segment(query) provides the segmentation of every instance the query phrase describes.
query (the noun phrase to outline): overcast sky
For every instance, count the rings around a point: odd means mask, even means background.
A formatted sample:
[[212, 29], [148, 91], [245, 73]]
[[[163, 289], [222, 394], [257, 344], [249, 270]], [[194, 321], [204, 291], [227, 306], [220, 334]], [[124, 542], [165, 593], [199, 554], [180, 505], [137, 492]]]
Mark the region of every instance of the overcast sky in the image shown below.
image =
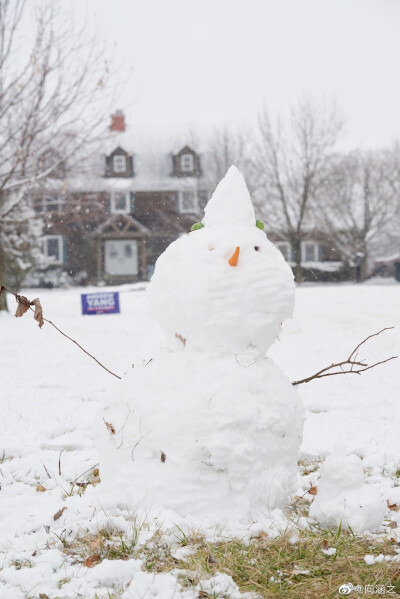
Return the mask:
[[[302, 94], [336, 99], [347, 121], [345, 144], [349, 146], [377, 147], [400, 137], [400, 0], [85, 0], [87, 13], [92, 23], [107, 36], [109, 43], [116, 45], [116, 55], [121, 75], [132, 69], [129, 84], [117, 107], [124, 109], [131, 129], [138, 125], [154, 129], [205, 130], [210, 125], [250, 122], [265, 103], [272, 112], [286, 108]], [[77, 0], [64, 0], [74, 11], [78, 5]]]

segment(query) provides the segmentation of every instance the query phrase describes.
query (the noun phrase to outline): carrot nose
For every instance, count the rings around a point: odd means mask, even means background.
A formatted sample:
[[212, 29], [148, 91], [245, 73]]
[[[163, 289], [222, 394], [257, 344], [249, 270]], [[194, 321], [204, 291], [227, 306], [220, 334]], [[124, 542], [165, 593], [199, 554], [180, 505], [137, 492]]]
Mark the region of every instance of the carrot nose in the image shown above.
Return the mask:
[[240, 247], [238, 246], [228, 261], [231, 266], [236, 266], [238, 262], [239, 253], [240, 251]]

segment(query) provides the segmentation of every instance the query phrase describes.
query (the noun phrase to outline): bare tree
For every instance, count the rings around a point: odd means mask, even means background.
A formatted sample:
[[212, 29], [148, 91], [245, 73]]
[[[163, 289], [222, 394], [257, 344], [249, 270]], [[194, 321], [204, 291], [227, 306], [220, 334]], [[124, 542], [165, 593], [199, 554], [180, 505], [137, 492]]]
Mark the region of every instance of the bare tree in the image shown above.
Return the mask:
[[246, 181], [249, 187], [252, 188], [249, 169], [249, 153], [250, 151], [249, 136], [244, 128], [239, 127], [235, 129], [224, 126], [219, 128], [215, 128], [207, 142], [206, 157], [206, 172], [208, 185], [210, 189], [214, 189], [218, 183], [225, 175], [230, 166], [234, 165], [238, 167], [246, 177]]
[[[59, 4], [51, 2], [41, 2], [37, 6], [29, 4], [24, 0], [0, 0], [0, 281], [4, 276], [13, 249], [4, 242], [5, 225], [17, 221], [19, 234], [25, 236], [24, 243], [27, 247], [34, 239], [24, 205], [31, 189], [66, 165], [75, 162], [90, 151], [90, 144], [104, 135], [106, 128], [105, 114], [110, 114], [109, 67], [104, 58], [104, 47], [88, 30], [85, 24], [77, 31], [70, 15], [61, 11]], [[26, 42], [27, 31], [34, 33], [30, 44]]]
[[314, 103], [309, 100], [301, 100], [293, 107], [289, 118], [279, 120], [274, 128], [266, 108], [259, 115], [257, 133], [253, 156], [253, 167], [254, 177], [258, 184], [255, 194], [258, 207], [269, 229], [275, 231], [281, 239], [289, 241], [293, 249], [295, 260], [295, 275], [297, 283], [301, 281], [301, 242], [315, 225], [315, 201], [324, 184], [329, 160], [335, 144], [341, 131], [343, 123], [334, 104]]
[[335, 241], [336, 245], [344, 256], [351, 260], [356, 256], [362, 257], [360, 277], [363, 281], [367, 273], [369, 259], [376, 250], [385, 246], [384, 237], [388, 236], [391, 226], [396, 220], [399, 214], [399, 179], [396, 162], [392, 153], [387, 151], [356, 153], [337, 157], [331, 164], [331, 169], [326, 181], [325, 193], [321, 196], [320, 210], [324, 216], [323, 222], [327, 232]]

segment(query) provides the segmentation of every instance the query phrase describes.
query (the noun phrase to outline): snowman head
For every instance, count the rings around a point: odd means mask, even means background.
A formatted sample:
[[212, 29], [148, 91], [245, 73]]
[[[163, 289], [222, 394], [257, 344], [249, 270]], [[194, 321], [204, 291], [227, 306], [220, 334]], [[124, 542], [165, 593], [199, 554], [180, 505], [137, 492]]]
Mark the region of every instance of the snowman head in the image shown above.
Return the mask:
[[232, 166], [217, 187], [205, 210], [204, 220], [195, 226], [191, 232], [172, 243], [158, 259], [148, 293], [154, 315], [169, 338], [199, 350], [211, 353], [245, 355], [257, 358], [276, 340], [283, 320], [292, 315], [294, 300], [294, 284], [292, 271], [279, 251], [267, 238], [255, 216], [249, 193], [243, 178], [237, 168]]

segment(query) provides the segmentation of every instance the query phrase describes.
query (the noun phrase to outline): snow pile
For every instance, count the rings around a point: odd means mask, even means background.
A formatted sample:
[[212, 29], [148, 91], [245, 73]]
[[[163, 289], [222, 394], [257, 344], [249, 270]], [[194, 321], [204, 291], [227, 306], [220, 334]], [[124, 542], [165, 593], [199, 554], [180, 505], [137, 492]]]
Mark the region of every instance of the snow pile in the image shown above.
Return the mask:
[[338, 526], [349, 527], [356, 533], [367, 531], [374, 532], [380, 530], [382, 526], [382, 520], [386, 510], [386, 506], [380, 492], [364, 483], [364, 475], [362, 461], [357, 455], [353, 454], [346, 456], [344, 452], [338, 451], [328, 456], [321, 468], [321, 476], [318, 488], [318, 493], [310, 508], [309, 515], [318, 521], [321, 526], [329, 528]]
[[172, 344], [174, 351], [164, 351], [143, 366], [137, 367], [107, 395], [98, 434], [100, 455], [101, 492], [104, 501], [115, 501], [132, 509], [168, 509], [183, 517], [190, 517], [197, 523], [233, 523], [267, 516], [268, 511], [285, 504], [296, 483], [297, 460], [302, 436], [303, 412], [296, 391], [272, 361], [265, 358], [265, 350], [276, 340], [283, 320], [292, 314], [294, 290], [293, 274], [281, 255], [256, 225], [253, 208], [243, 178], [235, 168], [231, 168], [215, 192], [207, 208], [205, 226], [172, 243], [159, 259], [148, 292], [153, 312]]

